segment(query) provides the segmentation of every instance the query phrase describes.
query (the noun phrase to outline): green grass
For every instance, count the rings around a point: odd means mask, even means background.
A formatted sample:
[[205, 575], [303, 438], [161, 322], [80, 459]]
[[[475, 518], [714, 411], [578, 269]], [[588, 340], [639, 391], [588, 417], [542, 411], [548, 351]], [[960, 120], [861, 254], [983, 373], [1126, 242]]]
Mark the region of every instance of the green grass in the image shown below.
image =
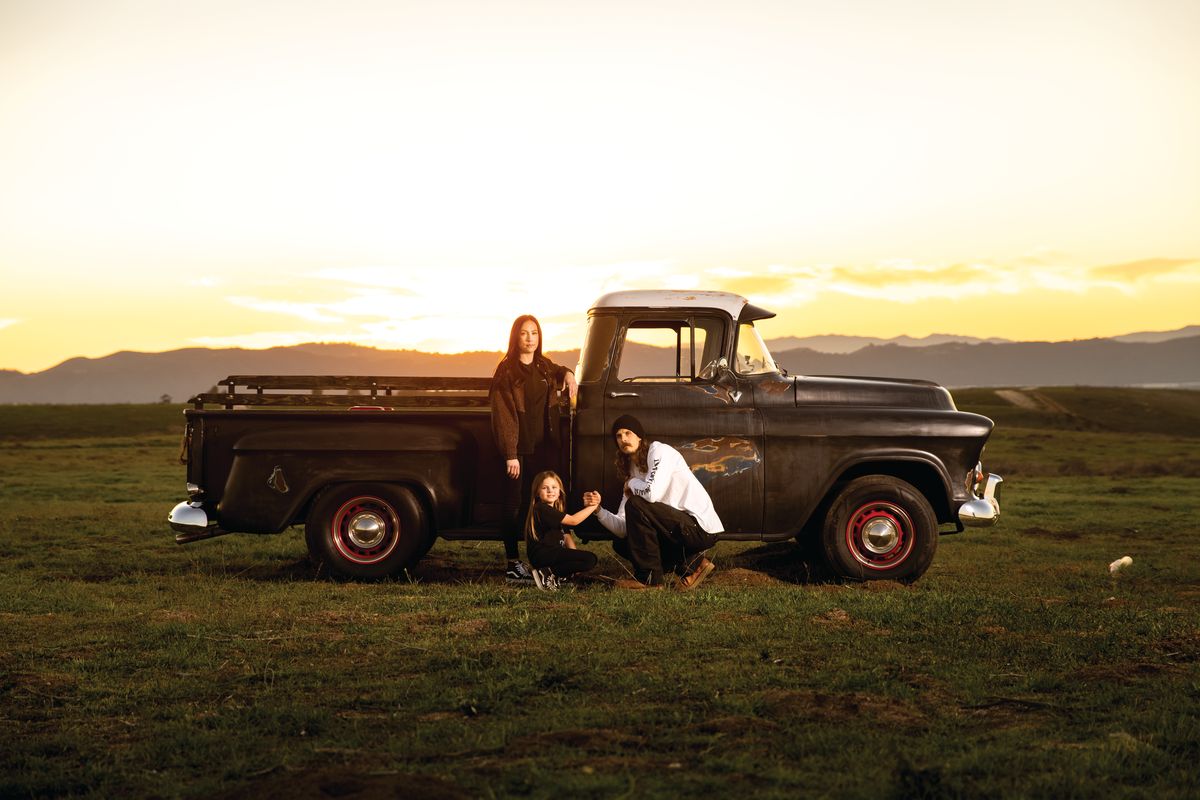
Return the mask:
[[177, 439], [182, 435], [184, 406], [176, 404], [139, 405], [133, 404], [87, 405], [0, 405], [0, 442], [7, 442], [69, 438], [138, 437], [153, 433], [173, 434]]
[[[162, 409], [147, 405], [140, 435], [136, 407], [78, 409], [39, 426], [37, 409], [22, 410], [28, 429], [59, 430], [58, 438], [0, 438], [0, 796], [324, 797], [475, 796], [592, 797], [706, 795], [876, 797], [1191, 797], [1200, 773], [1200, 544], [1189, 532], [1200, 508], [1200, 479], [1177, 472], [1150, 474], [1137, 465], [1190, 457], [1184, 437], [1152, 432], [999, 427], [987, 451], [991, 469], [1006, 459], [1024, 472], [1007, 474], [1001, 526], [943, 538], [931, 571], [914, 586], [834, 584], [808, 580], [813, 573], [794, 545], [721, 544], [717, 572], [697, 593], [621, 594], [596, 583], [553, 595], [504, 585], [498, 543], [439, 543], [408, 579], [370, 585], [316, 580], [297, 531], [274, 537], [230, 536], [182, 547], [174, 545], [164, 515], [183, 494], [175, 431], [162, 431]], [[592, 543], [606, 575], [622, 574], [607, 545]], [[1135, 564], [1114, 579], [1106, 564], [1128, 553]], [[122, 421], [91, 419], [112, 412]]]

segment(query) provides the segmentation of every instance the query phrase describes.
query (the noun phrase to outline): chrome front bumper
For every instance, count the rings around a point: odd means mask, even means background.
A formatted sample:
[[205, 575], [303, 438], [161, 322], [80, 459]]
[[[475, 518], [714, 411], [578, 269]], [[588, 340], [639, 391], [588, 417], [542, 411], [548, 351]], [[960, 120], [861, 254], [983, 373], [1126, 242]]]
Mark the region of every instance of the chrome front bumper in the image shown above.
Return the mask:
[[219, 528], [215, 521], [209, 521], [207, 513], [199, 501], [186, 501], [178, 504], [172, 509], [167, 518], [170, 526], [176, 533], [175, 538], [176, 543], [184, 544], [229, 533]]
[[999, 475], [989, 474], [986, 479], [982, 496], [975, 496], [969, 501], [960, 506], [958, 512], [958, 518], [963, 525], [969, 527], [989, 527], [998, 521], [1000, 513], [999, 490], [1003, 480]]

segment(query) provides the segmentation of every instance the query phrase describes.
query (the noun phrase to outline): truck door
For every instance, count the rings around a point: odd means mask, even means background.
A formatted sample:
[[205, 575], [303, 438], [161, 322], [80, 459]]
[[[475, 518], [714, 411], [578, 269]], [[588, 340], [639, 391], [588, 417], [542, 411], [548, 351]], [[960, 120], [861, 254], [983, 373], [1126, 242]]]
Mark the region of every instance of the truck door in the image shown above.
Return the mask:
[[721, 378], [714, 369], [704, 367], [730, 355], [732, 332], [725, 317], [701, 312], [678, 314], [648, 312], [628, 320], [617, 332], [617, 340], [602, 396], [604, 425], [603, 476], [605, 507], [616, 508], [623, 486], [614, 461], [617, 449], [609, 433], [612, 423], [624, 413], [638, 417], [649, 439], [669, 444], [681, 453], [711, 497], [728, 534], [759, 534], [762, 525], [764, 488], [763, 427], [749, 383], [725, 369]]

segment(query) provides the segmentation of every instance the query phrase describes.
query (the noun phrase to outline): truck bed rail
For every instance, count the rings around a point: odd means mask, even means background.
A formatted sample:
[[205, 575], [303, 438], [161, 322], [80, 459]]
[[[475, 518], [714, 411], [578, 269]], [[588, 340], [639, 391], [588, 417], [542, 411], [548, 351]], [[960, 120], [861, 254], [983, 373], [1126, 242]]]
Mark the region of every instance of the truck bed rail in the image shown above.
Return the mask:
[[188, 400], [195, 409], [202, 409], [207, 405], [226, 408], [261, 406], [271, 407], [334, 408], [372, 407], [381, 408], [483, 408], [488, 406], [488, 393], [491, 382], [489, 378], [389, 376], [330, 376], [284, 375], [248, 376], [236, 375], [228, 377], [217, 384], [223, 391], [198, 394]]

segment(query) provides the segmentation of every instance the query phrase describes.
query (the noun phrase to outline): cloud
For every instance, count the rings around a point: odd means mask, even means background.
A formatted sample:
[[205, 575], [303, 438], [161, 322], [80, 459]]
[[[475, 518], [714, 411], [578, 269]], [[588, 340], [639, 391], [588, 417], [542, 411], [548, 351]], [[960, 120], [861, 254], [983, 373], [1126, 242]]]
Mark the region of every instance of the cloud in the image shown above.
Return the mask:
[[957, 285], [969, 283], [985, 277], [989, 270], [989, 266], [974, 264], [954, 264], [947, 266], [937, 266], [915, 265], [908, 262], [885, 262], [879, 265], [865, 268], [859, 267], [844, 267], [836, 268], [830, 277], [835, 281], [872, 287], [881, 287], [916, 284]]
[[303, 303], [290, 301], [268, 300], [259, 298], [239, 296], [231, 296], [226, 299], [232, 304], [262, 312], [295, 316], [309, 321], [323, 323], [339, 323], [344, 322], [342, 318], [329, 313], [330, 305], [318, 303]]
[[355, 267], [333, 267], [321, 269], [309, 274], [309, 277], [335, 282], [375, 288], [384, 288], [412, 295], [417, 293], [410, 287], [422, 285], [424, 276], [435, 275], [443, 275], [445, 271], [429, 267], [363, 266]]
[[353, 341], [353, 336], [333, 336], [306, 331], [280, 331], [270, 332], [260, 332], [222, 336], [207, 336], [190, 338], [190, 342], [203, 347], [226, 348], [264, 349], [317, 342], [342, 341]]
[[755, 297], [783, 295], [790, 294], [797, 284], [797, 278], [787, 275], [749, 275], [715, 280], [706, 288], [737, 293], [747, 297]]
[[1200, 260], [1191, 259], [1150, 258], [1137, 261], [1095, 268], [1091, 270], [1091, 275], [1098, 278], [1107, 279], [1114, 279], [1133, 282], [1139, 280], [1178, 272], [1191, 265], [1198, 264]]
[[0, 330], [4, 329], [10, 326], [17, 324], [21, 320], [14, 318], [4, 318], [0, 320]]

